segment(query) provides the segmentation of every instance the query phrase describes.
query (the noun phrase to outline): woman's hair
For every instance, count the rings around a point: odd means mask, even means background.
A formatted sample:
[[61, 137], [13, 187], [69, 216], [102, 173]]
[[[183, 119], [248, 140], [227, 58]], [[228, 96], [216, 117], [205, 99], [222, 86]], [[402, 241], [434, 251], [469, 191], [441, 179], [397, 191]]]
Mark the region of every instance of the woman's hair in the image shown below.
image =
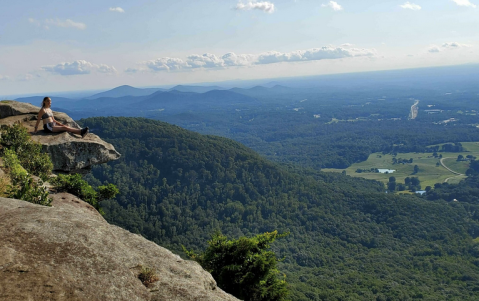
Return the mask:
[[51, 98], [49, 97], [44, 97], [43, 101], [42, 102], [42, 109], [45, 105], [45, 102]]

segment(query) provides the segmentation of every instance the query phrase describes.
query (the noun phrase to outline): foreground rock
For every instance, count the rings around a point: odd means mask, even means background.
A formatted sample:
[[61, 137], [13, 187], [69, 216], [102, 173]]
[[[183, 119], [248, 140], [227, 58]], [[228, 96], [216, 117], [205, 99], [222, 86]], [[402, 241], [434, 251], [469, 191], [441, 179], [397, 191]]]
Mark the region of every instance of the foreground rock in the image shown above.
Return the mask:
[[[33, 134], [37, 116], [40, 108], [30, 104], [13, 101], [2, 101], [0, 104], [0, 125], [11, 125], [17, 122], [22, 123], [32, 135], [32, 140], [39, 142], [43, 146], [43, 150], [50, 154], [55, 171], [76, 172], [83, 169], [87, 169], [96, 164], [101, 164], [110, 161], [118, 159], [120, 155], [111, 144], [104, 141], [94, 134], [88, 134], [84, 139], [79, 135], [68, 133], [67, 132], [50, 134], [44, 133], [42, 129], [35, 134]], [[80, 128], [78, 124], [67, 115], [60, 112], [54, 112], [55, 119], [66, 125], [76, 128]], [[39, 127], [43, 127], [42, 122]]]
[[[70, 194], [63, 193], [54, 195], [53, 207], [45, 207], [17, 200], [0, 198], [0, 300], [14, 301], [19, 300], [83, 300], [94, 301], [123, 300], [127, 301], [140, 300], [196, 300], [200, 301], [217, 300], [238, 300], [217, 287], [214, 279], [195, 262], [183, 260], [169, 251], [137, 235], [107, 223], [94, 208]], [[141, 266], [153, 268], [160, 279], [147, 288], [138, 278]]]

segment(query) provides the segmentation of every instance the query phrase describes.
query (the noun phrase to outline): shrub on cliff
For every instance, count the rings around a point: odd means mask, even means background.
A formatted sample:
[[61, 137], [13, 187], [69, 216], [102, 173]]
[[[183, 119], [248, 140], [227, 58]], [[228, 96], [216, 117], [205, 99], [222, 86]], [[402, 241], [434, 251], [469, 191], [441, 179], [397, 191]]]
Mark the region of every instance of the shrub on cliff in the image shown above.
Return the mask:
[[62, 192], [67, 192], [76, 195], [84, 201], [90, 204], [98, 210], [102, 215], [103, 213], [99, 205], [99, 202], [109, 199], [114, 198], [119, 192], [116, 186], [112, 184], [101, 186], [97, 188], [97, 191], [84, 180], [82, 178], [80, 174], [63, 175], [61, 174], [55, 178], [50, 181], [57, 191]]
[[42, 181], [36, 182], [21, 165], [16, 153], [13, 150], [7, 149], [4, 152], [3, 160], [12, 184], [7, 189], [6, 196], [10, 198], [19, 199], [36, 204], [47, 206], [51, 206], [51, 200], [48, 196], [48, 192], [44, 186]]
[[41, 152], [42, 145], [31, 140], [26, 128], [18, 123], [11, 126], [3, 125], [0, 130], [0, 144], [3, 148], [2, 153], [7, 149], [14, 151], [18, 158], [20, 164], [27, 172], [40, 177], [44, 182], [52, 172], [53, 166], [49, 154]]
[[208, 247], [202, 254], [197, 254], [193, 251], [184, 250], [190, 257], [199, 263], [205, 269], [210, 272], [217, 282], [219, 287], [238, 298], [247, 301], [276, 301], [285, 300], [288, 293], [286, 280], [278, 278], [279, 272], [276, 267], [277, 263], [277, 259], [275, 253], [268, 250], [271, 244], [278, 238], [284, 237], [285, 234], [279, 236], [277, 230], [269, 233], [260, 234], [252, 238], [242, 237], [235, 240], [228, 240], [227, 237], [219, 233], [214, 234], [212, 238], [208, 243]]

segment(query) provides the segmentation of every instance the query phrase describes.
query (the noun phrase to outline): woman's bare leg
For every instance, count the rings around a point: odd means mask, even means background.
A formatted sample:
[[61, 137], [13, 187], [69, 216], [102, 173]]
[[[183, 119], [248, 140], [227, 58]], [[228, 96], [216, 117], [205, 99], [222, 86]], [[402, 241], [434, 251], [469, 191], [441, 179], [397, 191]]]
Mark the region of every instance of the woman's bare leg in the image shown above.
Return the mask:
[[56, 125], [52, 127], [54, 133], [55, 132], [70, 132], [76, 134], [81, 135], [81, 129], [78, 129], [66, 126], [64, 126]]

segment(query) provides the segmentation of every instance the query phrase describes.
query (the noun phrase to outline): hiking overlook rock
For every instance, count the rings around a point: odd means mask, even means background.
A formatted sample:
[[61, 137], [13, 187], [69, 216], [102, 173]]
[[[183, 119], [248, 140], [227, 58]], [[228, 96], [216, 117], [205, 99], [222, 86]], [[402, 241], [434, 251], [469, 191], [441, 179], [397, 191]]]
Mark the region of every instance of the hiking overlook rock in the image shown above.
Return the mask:
[[[93, 207], [67, 192], [50, 195], [53, 199], [52, 207], [42, 206], [15, 199], [0, 198], [0, 301], [36, 300], [101, 301], [171, 300], [178, 301], [213, 301], [220, 300], [233, 301], [237, 299], [218, 288], [213, 277], [196, 262], [185, 260], [139, 235], [131, 233], [121, 228], [107, 223], [104, 219]], [[154, 270], [158, 280], [145, 287], [139, 278], [142, 267]]]
[[[0, 102], [0, 125], [10, 125], [19, 122], [27, 128], [28, 132], [32, 133], [32, 140], [38, 142], [42, 145], [44, 151], [51, 155], [54, 171], [67, 172], [78, 172], [84, 169], [91, 168], [92, 165], [99, 164], [118, 159], [120, 155], [111, 144], [104, 141], [97, 136], [91, 133], [82, 139], [81, 136], [66, 132], [60, 133], [44, 133], [42, 128], [43, 124], [41, 122], [38, 133], [33, 133], [37, 118], [40, 108], [31, 104], [8, 100]], [[80, 128], [78, 124], [71, 118], [67, 114], [59, 112], [54, 112], [55, 119], [70, 127]]]

